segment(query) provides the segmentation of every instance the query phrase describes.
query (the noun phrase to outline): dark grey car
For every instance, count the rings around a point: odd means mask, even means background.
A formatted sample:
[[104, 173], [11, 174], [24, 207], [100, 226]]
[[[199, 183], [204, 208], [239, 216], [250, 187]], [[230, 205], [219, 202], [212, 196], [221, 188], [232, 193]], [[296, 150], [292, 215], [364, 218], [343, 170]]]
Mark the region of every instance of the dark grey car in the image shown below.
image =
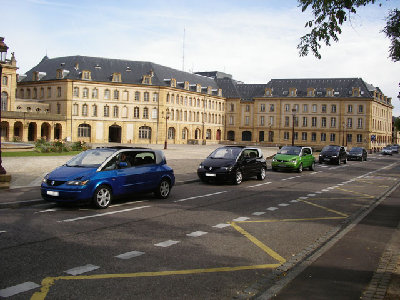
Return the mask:
[[332, 163], [340, 165], [342, 161], [345, 165], [347, 162], [347, 153], [344, 147], [343, 146], [333, 145], [328, 145], [330, 146], [325, 146], [322, 150], [319, 156], [319, 163]]

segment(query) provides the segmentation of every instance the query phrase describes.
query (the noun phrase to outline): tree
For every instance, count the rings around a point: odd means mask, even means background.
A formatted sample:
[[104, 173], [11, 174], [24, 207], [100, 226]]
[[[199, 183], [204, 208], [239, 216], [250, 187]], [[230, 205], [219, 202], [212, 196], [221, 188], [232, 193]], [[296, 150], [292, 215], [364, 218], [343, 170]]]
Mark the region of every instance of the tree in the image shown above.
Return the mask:
[[[311, 28], [311, 32], [301, 37], [300, 42], [297, 47], [299, 51], [300, 56], [307, 56], [311, 50], [311, 53], [320, 60], [321, 56], [319, 51], [321, 47], [321, 43], [325, 43], [326, 46], [331, 46], [331, 40], [336, 42], [340, 39], [338, 37], [342, 32], [342, 28], [343, 23], [349, 20], [352, 15], [356, 14], [357, 8], [375, 3], [377, 0], [298, 0], [303, 13], [311, 6], [314, 19], [307, 22], [304, 26]], [[391, 41], [391, 45], [389, 49], [389, 57], [394, 61], [400, 61], [400, 10], [394, 9], [389, 12], [386, 21], [386, 27], [382, 30]]]
[[396, 119], [395, 117], [394, 126], [396, 130], [396, 131], [400, 131], [400, 117], [397, 117]]

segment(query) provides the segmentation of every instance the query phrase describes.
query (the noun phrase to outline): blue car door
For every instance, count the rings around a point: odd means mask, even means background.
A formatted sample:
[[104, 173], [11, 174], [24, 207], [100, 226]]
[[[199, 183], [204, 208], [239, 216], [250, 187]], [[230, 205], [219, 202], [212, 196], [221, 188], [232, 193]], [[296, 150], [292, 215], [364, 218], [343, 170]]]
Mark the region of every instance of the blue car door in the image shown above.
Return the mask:
[[133, 161], [132, 167], [122, 169], [126, 178], [125, 180], [125, 184], [127, 192], [135, 192], [152, 190], [156, 188], [159, 182], [159, 170], [158, 165], [156, 165], [155, 153], [151, 151], [137, 151], [134, 156]]

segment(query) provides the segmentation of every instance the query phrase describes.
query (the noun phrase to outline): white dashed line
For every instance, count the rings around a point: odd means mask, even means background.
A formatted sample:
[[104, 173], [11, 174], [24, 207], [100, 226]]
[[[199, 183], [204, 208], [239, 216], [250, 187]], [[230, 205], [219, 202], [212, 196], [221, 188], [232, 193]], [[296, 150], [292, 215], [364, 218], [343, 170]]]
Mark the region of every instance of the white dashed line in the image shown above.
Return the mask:
[[212, 227], [219, 228], [221, 228], [219, 229], [223, 228], [231, 226], [231, 225], [226, 223], [223, 223], [215, 225]]
[[4, 298], [13, 296], [17, 294], [25, 292], [39, 287], [41, 286], [33, 282], [26, 282], [21, 284], [20, 284], [10, 287], [0, 290], [0, 297], [4, 297]]
[[8, 231], [0, 231], [0, 235], [2, 233], [6, 233]]
[[87, 264], [89, 265], [81, 266], [64, 271], [66, 273], [74, 276], [77, 275], [89, 272], [101, 268], [98, 266], [94, 266], [96, 265]]
[[289, 202], [294, 203], [300, 202], [297, 200], [292, 200]]
[[209, 232], [197, 231], [195, 232], [193, 232], [189, 234], [185, 234], [188, 236], [193, 237], [199, 237], [208, 233]]
[[44, 210], [36, 212], [34, 213], [39, 213], [54, 212], [60, 210], [58, 209], [48, 209]]
[[267, 185], [273, 182], [267, 182], [265, 183], [261, 183], [256, 185], [248, 186], [247, 188], [259, 187], [260, 186]]
[[280, 203], [282, 204], [278, 204], [278, 206], [285, 207], [291, 205], [286, 203]]
[[218, 192], [204, 195], [196, 196], [191, 197], [178, 200], [174, 201], [175, 203], [178, 202], [184, 202], [184, 201], [196, 199], [201, 198], [208, 197], [221, 194], [224, 193], [228, 192], [226, 191], [220, 191], [222, 192]]
[[313, 194], [309, 194], [306, 196], [311, 197], [313, 197], [317, 195], [315, 194], [311, 193]]
[[238, 222], [245, 221], [251, 218], [247, 217], [238, 217], [240, 218], [233, 219], [233, 221]]
[[108, 212], [100, 214], [92, 215], [88, 216], [69, 219], [58, 221], [59, 222], [72, 222], [87, 219], [91, 218], [102, 217], [108, 215], [112, 215], [114, 214], [127, 212], [135, 210], [139, 210], [145, 208], [152, 207], [150, 206], [140, 206], [142, 207], [138, 207], [127, 209], [121, 210]]
[[132, 252], [128, 252], [115, 256], [116, 258], [125, 259], [131, 259], [131, 258], [140, 256], [145, 254], [144, 252], [136, 251], [130, 251]]
[[309, 198], [310, 197], [300, 197], [297, 199], [304, 200], [305, 200]]
[[278, 209], [277, 207], [270, 207], [268, 208], [267, 209], [267, 210], [272, 211], [274, 211]]
[[265, 212], [256, 212], [252, 213], [252, 215], [259, 216], [265, 214]]
[[161, 242], [157, 244], [155, 244], [155, 246], [160, 247], [168, 247], [176, 244], [180, 242], [178, 241], [169, 240], [167, 241]]

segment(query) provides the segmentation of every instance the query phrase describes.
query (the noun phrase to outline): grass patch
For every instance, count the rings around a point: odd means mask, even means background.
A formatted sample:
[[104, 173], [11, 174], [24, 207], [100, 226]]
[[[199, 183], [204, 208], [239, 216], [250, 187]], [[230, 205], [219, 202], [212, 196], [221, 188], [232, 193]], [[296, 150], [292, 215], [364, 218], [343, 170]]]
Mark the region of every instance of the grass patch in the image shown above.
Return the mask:
[[2, 152], [1, 155], [3, 157], [20, 157], [39, 156], [73, 156], [78, 154], [82, 151], [78, 151], [58, 152], [46, 152], [44, 153], [32, 151], [15, 151], [10, 152]]

